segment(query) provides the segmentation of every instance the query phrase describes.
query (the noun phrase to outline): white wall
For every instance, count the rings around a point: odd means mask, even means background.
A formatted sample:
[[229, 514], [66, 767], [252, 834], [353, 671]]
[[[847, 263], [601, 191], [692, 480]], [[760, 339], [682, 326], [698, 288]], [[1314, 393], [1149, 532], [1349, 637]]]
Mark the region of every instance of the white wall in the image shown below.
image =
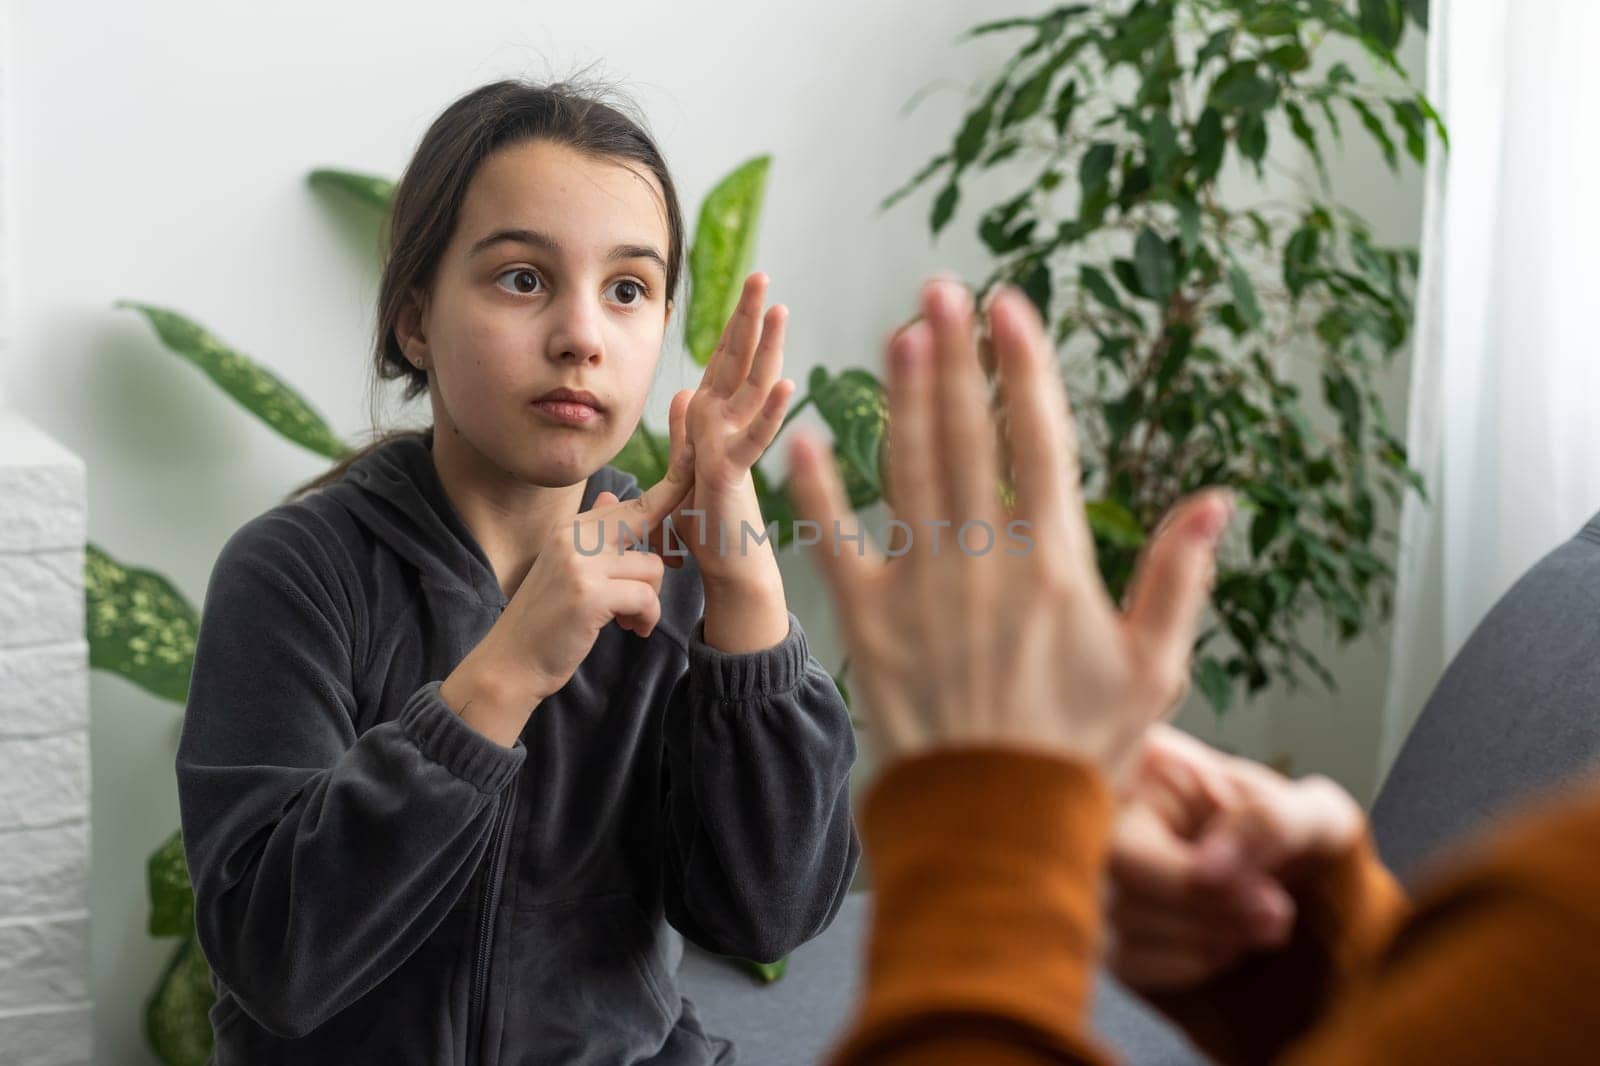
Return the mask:
[[[190, 1], [140, 5], [21, 3], [17, 11], [19, 264], [10, 398], [88, 462], [91, 539], [124, 559], [161, 570], [198, 601], [215, 551], [232, 531], [322, 465], [256, 424], [195, 371], [160, 348], [141, 319], [110, 304], [126, 297], [181, 308], [294, 383], [348, 436], [366, 427], [366, 356], [377, 273], [364, 230], [305, 188], [305, 172], [325, 164], [397, 175], [428, 121], [459, 93], [498, 76], [564, 74], [598, 59], [631, 89], [651, 117], [691, 213], [713, 180], [753, 153], [775, 155], [758, 260], [791, 310], [789, 374], [802, 376], [812, 363], [875, 364], [881, 337], [907, 313], [916, 281], [941, 265], [980, 277], [985, 264], [966, 223], [931, 247], [924, 197], [879, 218], [875, 204], [947, 140], [966, 103], [963, 93], [1008, 47], [1002, 39], [955, 47], [959, 31], [995, 13], [994, 3], [824, 0], [804, 5], [613, 0], [610, 4], [376, 3], [204, 3]], [[149, 1063], [139, 1038], [139, 1011], [170, 945], [145, 934], [144, 858], [178, 823], [171, 769], [179, 713], [115, 678], [95, 675], [92, 685], [94, 875], [91, 894], [99, 1062]], [[1269, 729], [1264, 708], [1242, 710], [1222, 731], [1223, 740], [1267, 755], [1291, 744], [1301, 767], [1325, 763], [1363, 791], [1383, 659], [1371, 651], [1335, 663], [1353, 678], [1342, 701], [1284, 700]], [[1409, 240], [1420, 216], [1411, 185], [1396, 190], [1367, 156], [1353, 153], [1340, 185]], [[803, 561], [789, 561], [791, 599], [824, 663], [839, 663], [823, 603]], [[670, 392], [697, 379], [675, 345], [657, 383], [649, 416], [660, 426]], [[930, 82], [942, 87], [907, 117], [901, 107]]]

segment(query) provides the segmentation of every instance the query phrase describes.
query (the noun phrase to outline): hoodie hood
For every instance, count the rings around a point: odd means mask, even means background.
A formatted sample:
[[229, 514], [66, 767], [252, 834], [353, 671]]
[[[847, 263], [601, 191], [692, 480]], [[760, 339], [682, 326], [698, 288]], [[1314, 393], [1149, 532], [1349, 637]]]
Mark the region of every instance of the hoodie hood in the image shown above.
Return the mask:
[[[486, 555], [447, 495], [432, 461], [432, 430], [399, 434], [352, 464], [342, 479], [324, 490], [343, 505], [358, 522], [432, 583], [465, 589], [488, 604], [503, 606], [507, 601]], [[641, 495], [636, 478], [609, 465], [601, 467], [587, 481], [579, 510], [587, 510], [602, 491], [611, 491], [623, 500]]]

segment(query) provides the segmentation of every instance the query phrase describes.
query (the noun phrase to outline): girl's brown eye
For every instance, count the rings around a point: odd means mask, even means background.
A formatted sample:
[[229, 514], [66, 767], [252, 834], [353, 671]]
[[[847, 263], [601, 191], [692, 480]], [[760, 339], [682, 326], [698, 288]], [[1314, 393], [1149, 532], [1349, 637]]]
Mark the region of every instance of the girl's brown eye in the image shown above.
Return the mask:
[[534, 292], [541, 281], [538, 275], [533, 270], [524, 269], [509, 270], [498, 277], [503, 278], [509, 276], [513, 278], [512, 283], [517, 293], [526, 294]]
[[632, 305], [642, 300], [645, 294], [642, 285], [630, 279], [622, 279], [615, 283], [613, 287], [615, 291], [617, 301], [624, 305]]

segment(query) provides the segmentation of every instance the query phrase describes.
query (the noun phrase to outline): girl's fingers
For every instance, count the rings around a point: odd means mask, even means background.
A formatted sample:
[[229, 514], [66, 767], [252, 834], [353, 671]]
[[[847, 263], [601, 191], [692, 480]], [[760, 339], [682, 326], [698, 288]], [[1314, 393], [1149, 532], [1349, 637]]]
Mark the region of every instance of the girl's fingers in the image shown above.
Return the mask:
[[691, 389], [681, 389], [674, 394], [669, 407], [669, 454], [672, 459], [688, 460], [693, 458], [693, 443], [688, 439], [687, 422], [687, 412], [696, 390]]
[[[656, 530], [688, 497], [694, 485], [694, 457], [692, 447], [685, 446], [669, 461], [668, 470], [661, 480], [644, 490], [641, 496], [615, 505], [615, 509], [628, 526], [643, 535]], [[679, 403], [675, 395], [674, 406]]]
[[894, 336], [887, 346], [888, 379], [886, 392], [889, 440], [887, 497], [896, 518], [911, 527], [911, 552], [926, 537], [927, 523], [939, 518], [944, 505], [936, 476], [935, 431], [932, 355], [932, 330], [926, 321], [917, 321]]
[[942, 515], [956, 528], [970, 520], [989, 520], [993, 526], [998, 511], [996, 446], [988, 415], [987, 391], [976, 355], [971, 295], [963, 284], [940, 278], [924, 286], [922, 306], [933, 332], [938, 453], [950, 514]]
[[[669, 407], [669, 463], [680, 463], [692, 469], [694, 458], [694, 449], [687, 432], [687, 411], [695, 393], [694, 389], [682, 389], [674, 394]], [[672, 532], [667, 520], [663, 519], [651, 526], [648, 545], [650, 551], [656, 553], [668, 567], [676, 569], [682, 566], [683, 558], [675, 552], [682, 550], [683, 545]], [[675, 515], [690, 498], [687, 494], [679, 507], [674, 509]]]
[[[863, 592], [881, 569], [882, 558], [875, 546], [871, 545], [846, 497], [826, 445], [808, 431], [797, 432], [789, 450], [790, 468], [789, 491], [797, 517], [816, 523], [820, 532], [819, 542], [812, 546], [812, 555], [822, 573], [841, 625], [847, 634], [860, 631], [863, 624], [871, 624], [872, 620], [860, 617], [864, 607]], [[859, 541], [833, 537], [835, 528], [860, 536]]]
[[729, 403], [729, 410], [737, 422], [745, 422], [757, 411], [777, 380], [782, 367], [784, 343], [788, 313], [784, 306], [776, 305], [767, 311], [760, 338], [748, 376], [738, 386]]
[[642, 583], [650, 586], [659, 594], [664, 574], [664, 561], [657, 555], [650, 552], [629, 550], [617, 552], [613, 549], [610, 554], [612, 561], [606, 572], [608, 578], [614, 580], [625, 580]]
[[1137, 568], [1124, 622], [1150, 663], [1164, 664], [1185, 675], [1199, 621], [1209, 599], [1216, 543], [1231, 517], [1232, 505], [1227, 492], [1210, 489], [1183, 500], [1146, 549]]
[[1085, 518], [1076, 433], [1065, 388], [1056, 370], [1055, 354], [1033, 303], [1015, 286], [1001, 286], [989, 306], [990, 333], [1005, 410], [1018, 517], [1029, 522], [1038, 541], [1065, 550], [1087, 579], [1098, 580], [1093, 539]]
[[765, 402], [745, 430], [739, 434], [728, 450], [729, 459], [741, 466], [748, 467], [753, 465], [772, 443], [782, 425], [791, 398], [797, 386], [791, 379], [782, 379], [770, 388]]
[[622, 579], [616, 579], [608, 582], [605, 588], [606, 608], [621, 627], [642, 637], [648, 637], [659, 621], [661, 613], [659, 590], [646, 582]]
[[708, 362], [709, 383], [713, 392], [724, 397], [730, 397], [749, 373], [752, 356], [761, 333], [762, 309], [768, 281], [766, 274], [758, 272], [752, 274], [746, 279], [740, 299], [713, 360], [714, 370]]

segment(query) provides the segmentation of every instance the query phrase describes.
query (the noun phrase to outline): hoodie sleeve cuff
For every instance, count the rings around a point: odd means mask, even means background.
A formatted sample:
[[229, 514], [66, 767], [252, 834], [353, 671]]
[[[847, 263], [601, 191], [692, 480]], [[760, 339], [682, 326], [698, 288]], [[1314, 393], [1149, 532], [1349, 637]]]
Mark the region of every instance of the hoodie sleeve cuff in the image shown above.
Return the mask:
[[401, 729], [426, 756], [485, 793], [498, 793], [508, 784], [526, 757], [526, 748], [519, 736], [513, 747], [507, 748], [479, 732], [460, 718], [439, 694], [440, 681], [432, 681], [419, 688], [403, 709], [398, 720]]
[[720, 701], [742, 701], [761, 696], [773, 696], [793, 688], [803, 677], [810, 657], [805, 635], [794, 612], [788, 611], [789, 629], [784, 639], [773, 647], [745, 653], [729, 653], [713, 647], [705, 642], [703, 633], [705, 620], [703, 616], [694, 624], [688, 647], [689, 676], [696, 688]]

